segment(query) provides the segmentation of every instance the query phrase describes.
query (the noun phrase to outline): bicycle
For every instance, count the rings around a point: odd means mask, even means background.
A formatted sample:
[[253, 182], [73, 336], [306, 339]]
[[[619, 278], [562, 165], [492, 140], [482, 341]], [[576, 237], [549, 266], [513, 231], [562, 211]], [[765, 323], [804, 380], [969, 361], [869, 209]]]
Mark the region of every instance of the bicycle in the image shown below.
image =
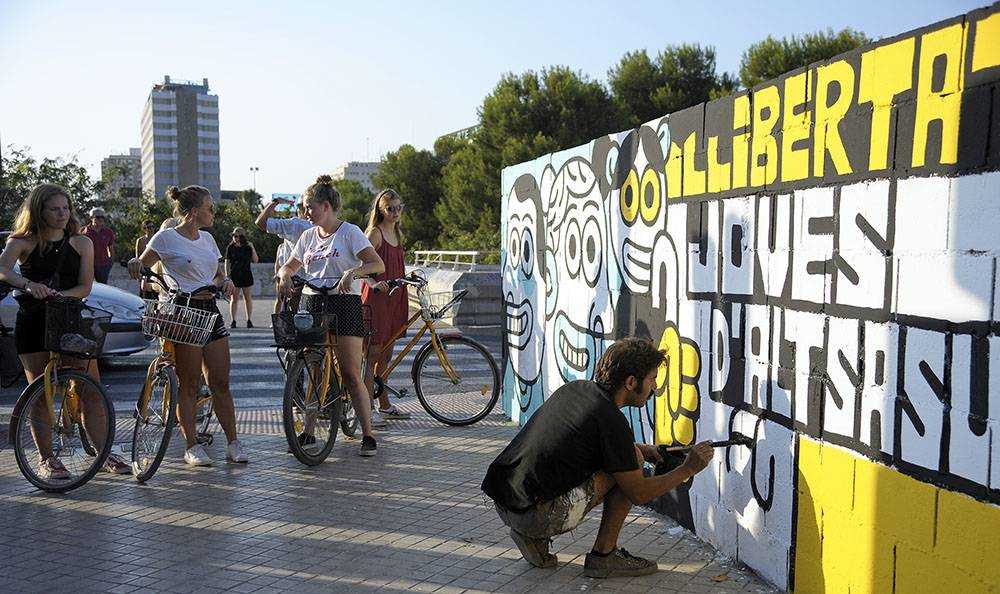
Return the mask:
[[[344, 400], [340, 422], [341, 431], [348, 437], [354, 438], [360, 425], [360, 420], [356, 413], [351, 399], [347, 396]], [[300, 302], [301, 292], [305, 282], [299, 277], [292, 277], [293, 289], [297, 293], [294, 297], [279, 291], [278, 300], [278, 313], [296, 312]], [[276, 355], [283, 372], [287, 376], [287, 371], [289, 356], [293, 350], [282, 347], [276, 344]], [[371, 327], [371, 309], [367, 306], [363, 306], [363, 312], [366, 329]], [[363, 376], [366, 371], [368, 363], [367, 358], [368, 339], [366, 336], [364, 346], [364, 355], [362, 369]], [[277, 277], [273, 278], [277, 283]]]
[[[102, 349], [112, 316], [109, 312], [85, 305], [82, 300], [68, 297], [53, 297], [45, 301], [46, 330], [45, 347], [50, 353], [43, 373], [27, 386], [16, 401], [10, 419], [9, 442], [14, 448], [16, 463], [27, 480], [42, 491], [60, 493], [76, 489], [91, 479], [105, 463], [113, 447], [115, 432], [115, 413], [111, 399], [101, 385], [83, 370], [73, 365], [68, 359], [87, 360], [96, 359]], [[50, 457], [56, 457], [68, 471], [68, 477], [58, 478], [42, 471], [42, 464]], [[1, 288], [14, 289], [11, 285], [0, 283]]]
[[[387, 378], [426, 333], [430, 332], [430, 339], [421, 346], [412, 363], [411, 375], [417, 397], [423, 408], [436, 420], [451, 426], [465, 426], [475, 423], [487, 416], [495, 406], [500, 394], [500, 372], [493, 357], [483, 344], [456, 331], [441, 332], [435, 325], [468, 294], [468, 289], [452, 292], [430, 292], [426, 290], [428, 282], [423, 276], [413, 273], [405, 277], [389, 281], [390, 293], [403, 286], [411, 286], [416, 289], [420, 308], [386, 344], [379, 354], [380, 360], [388, 347], [406, 333], [418, 319], [423, 319], [423, 326], [381, 374], [374, 378], [374, 397], [378, 398], [386, 390], [398, 397], [405, 397], [406, 390], [397, 390], [388, 385]], [[458, 387], [468, 389], [456, 391]]]
[[[158, 285], [169, 296], [166, 301], [152, 299], [146, 300], [146, 309], [141, 320], [143, 334], [160, 339], [160, 352], [149, 365], [134, 413], [134, 423], [131, 446], [131, 462], [133, 475], [141, 484], [153, 477], [163, 460], [177, 422], [175, 401], [178, 390], [178, 379], [176, 373], [175, 344], [203, 346], [207, 343], [218, 314], [190, 307], [190, 300], [210, 296], [218, 299], [219, 289], [213, 285], [207, 285], [189, 293], [169, 288], [164, 277], [145, 267], [141, 273], [144, 278]], [[207, 431], [213, 414], [212, 394], [203, 392], [199, 394], [196, 403], [197, 442], [206, 445], [212, 444], [213, 436]]]
[[[276, 349], [287, 349], [282, 362], [286, 377], [282, 406], [283, 428], [290, 451], [303, 465], [314, 466], [320, 464], [328, 457], [335, 443], [338, 425], [345, 435], [353, 437], [358, 429], [359, 421], [348, 390], [344, 389], [339, 362], [334, 351], [336, 344], [336, 316], [332, 314], [289, 310], [271, 315]], [[307, 286], [317, 295], [326, 296], [335, 290], [340, 278], [319, 278], [312, 281], [293, 279], [293, 290], [300, 291]], [[367, 341], [367, 337], [363, 344], [362, 375], [365, 371]], [[332, 281], [329, 288], [314, 283]], [[370, 328], [370, 320], [365, 319], [365, 329]]]

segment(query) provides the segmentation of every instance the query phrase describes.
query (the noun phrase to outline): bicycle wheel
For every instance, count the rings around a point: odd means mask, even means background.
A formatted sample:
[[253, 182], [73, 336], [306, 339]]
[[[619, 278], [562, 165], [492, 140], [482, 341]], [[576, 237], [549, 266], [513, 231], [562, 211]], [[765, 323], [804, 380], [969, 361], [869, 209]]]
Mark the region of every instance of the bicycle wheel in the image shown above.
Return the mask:
[[214, 436], [209, 430], [212, 421], [214, 410], [214, 401], [210, 393], [206, 389], [205, 393], [199, 393], [196, 410], [196, 425], [197, 435], [196, 439], [197, 443], [204, 445], [211, 445], [214, 440]]
[[174, 408], [178, 385], [176, 374], [172, 367], [162, 367], [154, 374], [148, 398], [137, 403], [132, 438], [132, 449], [131, 462], [133, 475], [141, 483], [151, 479], [160, 465], [167, 450], [176, 420]]
[[354, 407], [353, 402], [349, 394], [346, 394], [341, 397], [342, 403], [342, 413], [340, 423], [341, 430], [346, 437], [354, 438], [360, 425], [360, 420]]
[[313, 466], [322, 463], [329, 455], [333, 447], [342, 413], [342, 404], [335, 374], [331, 374], [331, 385], [325, 397], [321, 399], [319, 393], [323, 377], [323, 357], [316, 353], [301, 353], [290, 362], [287, 371], [283, 402], [283, 427], [290, 451], [303, 464]]
[[[431, 416], [443, 423], [455, 426], [469, 425], [482, 419], [493, 409], [500, 395], [500, 374], [493, 357], [483, 345], [469, 338], [458, 336], [438, 337], [445, 356], [445, 363], [431, 343], [424, 345], [414, 361], [412, 371], [415, 390], [420, 403]], [[454, 371], [457, 380], [452, 380], [446, 371], [446, 366]]]
[[[28, 386], [17, 402], [11, 419], [12, 433], [16, 462], [24, 477], [39, 489], [49, 492], [66, 492], [85, 484], [104, 464], [114, 444], [115, 418], [112, 402], [100, 385], [85, 373], [61, 369], [52, 385], [52, 415], [46, 405], [45, 384], [43, 377], [38, 378]], [[68, 472], [61, 478], [42, 463], [51, 456], [58, 459]], [[102, 444], [95, 457], [87, 453], [84, 438], [91, 444]], [[81, 439], [81, 433], [88, 434]]]

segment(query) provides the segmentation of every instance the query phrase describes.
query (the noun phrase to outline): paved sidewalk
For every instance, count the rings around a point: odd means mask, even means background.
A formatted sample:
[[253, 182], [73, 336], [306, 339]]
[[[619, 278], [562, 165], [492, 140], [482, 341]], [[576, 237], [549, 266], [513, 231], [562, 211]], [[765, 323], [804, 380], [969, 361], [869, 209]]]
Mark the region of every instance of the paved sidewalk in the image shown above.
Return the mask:
[[[0, 591], [90, 592], [173, 591], [177, 592], [254, 591], [336, 592], [340, 591], [501, 592], [604, 590], [626, 592], [772, 592], [761, 580], [734, 567], [668, 519], [642, 509], [630, 515], [621, 542], [629, 551], [658, 559], [661, 571], [657, 575], [627, 579], [592, 580], [582, 575], [583, 560], [597, 530], [600, 514], [592, 514], [575, 533], [555, 539], [554, 548], [561, 562], [557, 570], [534, 569], [523, 560], [477, 486], [488, 463], [516, 432], [497, 414], [471, 428], [451, 428], [435, 423], [421, 411], [413, 421], [397, 421], [380, 435], [380, 452], [374, 459], [358, 457], [359, 441], [339, 439], [328, 462], [315, 468], [304, 467], [286, 453], [278, 409], [239, 410], [239, 420], [252, 463], [193, 469], [183, 466], [178, 436], [157, 476], [143, 487], [128, 476], [101, 475], [76, 491], [56, 497], [35, 490], [20, 476], [9, 447], [0, 454]], [[420, 406], [413, 400], [402, 400], [401, 407], [416, 412]], [[218, 460], [225, 457], [219, 442], [209, 449]], [[121, 426], [118, 441], [128, 437]]]

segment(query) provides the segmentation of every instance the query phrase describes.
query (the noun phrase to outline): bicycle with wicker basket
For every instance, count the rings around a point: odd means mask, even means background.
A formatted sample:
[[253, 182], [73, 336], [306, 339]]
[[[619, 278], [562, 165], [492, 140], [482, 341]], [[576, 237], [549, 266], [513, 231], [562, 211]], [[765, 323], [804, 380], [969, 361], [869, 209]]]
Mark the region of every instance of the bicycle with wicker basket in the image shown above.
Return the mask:
[[433, 292], [427, 290], [428, 280], [414, 271], [408, 276], [387, 282], [393, 292], [403, 286], [416, 288], [420, 308], [386, 344], [390, 345], [405, 334], [421, 318], [424, 324], [385, 369], [374, 378], [374, 397], [379, 397], [384, 389], [397, 397], [407, 396], [406, 390], [393, 389], [386, 381], [392, 372], [427, 332], [430, 336], [417, 352], [412, 363], [411, 376], [417, 397], [423, 408], [436, 420], [452, 426], [470, 425], [486, 417], [496, 405], [500, 392], [500, 373], [494, 358], [484, 345], [454, 329], [442, 330], [437, 325], [448, 312], [462, 301], [469, 290]]
[[[157, 471], [169, 445], [177, 420], [176, 406], [178, 390], [178, 379], [176, 373], [175, 344], [203, 346], [207, 343], [218, 314], [191, 307], [191, 299], [218, 298], [220, 290], [214, 285], [207, 285], [189, 293], [169, 287], [164, 276], [144, 267], [141, 275], [169, 296], [166, 300], [147, 299], [141, 322], [143, 334], [160, 339], [160, 351], [150, 364], [136, 405], [131, 446], [131, 462], [133, 475], [140, 483], [148, 481]], [[212, 393], [202, 393], [197, 397], [196, 414], [197, 442], [206, 445], [211, 444], [212, 436], [208, 429], [213, 414]]]
[[[338, 426], [346, 436], [354, 437], [360, 424], [348, 390], [344, 386], [339, 362], [335, 354], [337, 318], [334, 314], [293, 310], [283, 306], [281, 312], [271, 315], [275, 347], [284, 352], [279, 358], [285, 371], [286, 380], [283, 394], [282, 415], [284, 431], [290, 452], [302, 463], [311, 466], [320, 464], [328, 457], [335, 443]], [[333, 294], [339, 278], [295, 279], [291, 282], [293, 291], [300, 292], [307, 286], [315, 295]], [[369, 337], [371, 333], [370, 308], [363, 306], [364, 327]], [[362, 377], [367, 364], [368, 337], [363, 341]], [[299, 299], [285, 299], [284, 304], [297, 303]]]
[[[112, 401], [102, 386], [86, 373], [86, 363], [81, 370], [79, 362], [95, 359], [101, 353], [112, 315], [108, 312], [86, 305], [82, 300], [68, 297], [55, 297], [45, 300], [45, 347], [50, 353], [43, 373], [27, 386], [16, 401], [11, 414], [8, 443], [13, 446], [17, 465], [26, 479], [36, 487], [46, 492], [65, 492], [81, 486], [91, 479], [105, 463], [114, 444], [115, 416]], [[53, 472], [48, 463], [50, 458], [57, 458], [65, 472]], [[9, 290], [14, 287], [0, 282], [0, 288]]]

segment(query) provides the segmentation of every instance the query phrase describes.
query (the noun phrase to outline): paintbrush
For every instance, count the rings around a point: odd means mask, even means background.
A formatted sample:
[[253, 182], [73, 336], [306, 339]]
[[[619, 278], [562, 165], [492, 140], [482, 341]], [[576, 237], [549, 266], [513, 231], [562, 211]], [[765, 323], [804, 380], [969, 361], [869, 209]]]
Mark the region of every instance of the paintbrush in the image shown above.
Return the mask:
[[[753, 439], [739, 432], [732, 432], [729, 439], [720, 441], [711, 441], [711, 447], [745, 446], [749, 446], [753, 443]], [[658, 450], [661, 454], [681, 452], [686, 452], [692, 450], [695, 444], [682, 446], [666, 446], [664, 445], [658, 446]]]

